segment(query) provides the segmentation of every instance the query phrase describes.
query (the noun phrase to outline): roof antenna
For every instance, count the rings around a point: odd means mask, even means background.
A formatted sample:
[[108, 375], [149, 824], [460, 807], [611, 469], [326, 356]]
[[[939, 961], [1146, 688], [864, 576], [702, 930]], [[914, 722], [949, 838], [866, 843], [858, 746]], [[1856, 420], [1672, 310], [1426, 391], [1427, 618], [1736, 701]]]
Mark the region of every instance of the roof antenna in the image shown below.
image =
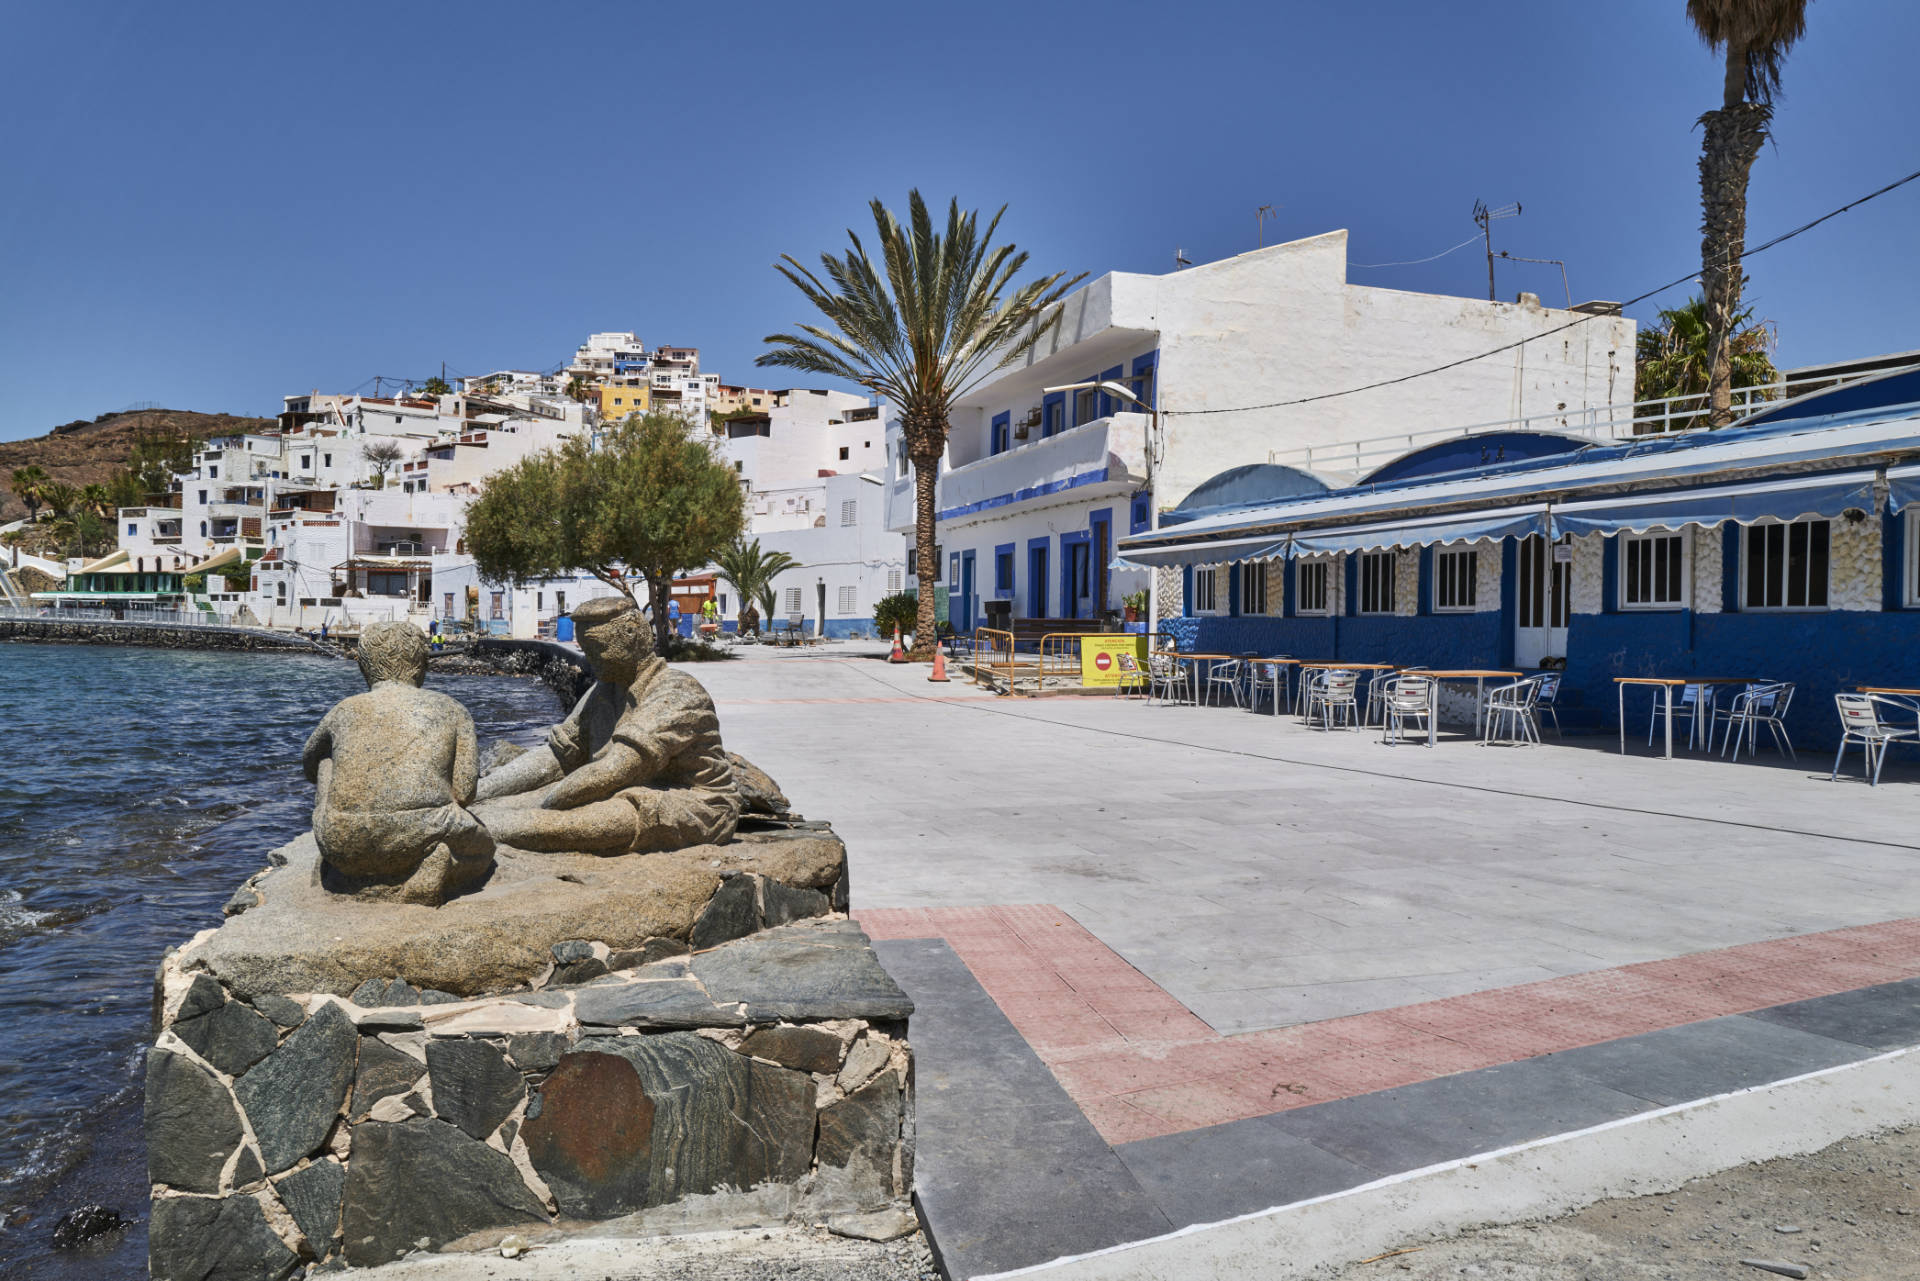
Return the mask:
[[1271, 204], [1263, 204], [1256, 210], [1256, 219], [1259, 230], [1259, 247], [1264, 249], [1264, 224], [1266, 220], [1277, 216], [1277, 207]]
[[1482, 228], [1485, 235], [1488, 272], [1488, 301], [1496, 301], [1494, 278], [1494, 252], [1491, 245], [1491, 221], [1519, 216], [1523, 207], [1517, 202], [1492, 210], [1480, 200], [1476, 200], [1473, 211], [1474, 222]]
[[1177, 247], [1175, 253], [1175, 257], [1176, 271], [1183, 266], [1192, 266], [1191, 261], [1186, 258], [1182, 249]]

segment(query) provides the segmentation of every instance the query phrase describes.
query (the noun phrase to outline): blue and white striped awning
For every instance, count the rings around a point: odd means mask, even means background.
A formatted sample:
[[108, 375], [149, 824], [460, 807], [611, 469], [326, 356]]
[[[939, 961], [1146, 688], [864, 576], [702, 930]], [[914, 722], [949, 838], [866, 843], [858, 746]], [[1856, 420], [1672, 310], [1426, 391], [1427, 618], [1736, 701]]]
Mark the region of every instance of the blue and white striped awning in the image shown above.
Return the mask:
[[1296, 555], [1342, 552], [1362, 552], [1466, 542], [1549, 533], [1547, 510], [1542, 504], [1423, 518], [1415, 520], [1306, 531], [1291, 535], [1291, 552]]
[[1859, 471], [1643, 494], [1557, 505], [1552, 511], [1556, 533], [1643, 533], [1654, 529], [1677, 530], [1687, 525], [1714, 527], [1729, 521], [1746, 526], [1764, 520], [1788, 521], [1814, 517], [1835, 518], [1850, 508], [1874, 512], [1874, 470]]
[[1257, 537], [1233, 540], [1209, 540], [1199, 543], [1131, 552], [1115, 557], [1109, 567], [1116, 570], [1139, 569], [1267, 560], [1285, 556], [1288, 538], [1269, 534]]
[[1920, 500], [1920, 463], [1890, 468], [1885, 472], [1888, 485], [1888, 510], [1897, 512], [1910, 504]]

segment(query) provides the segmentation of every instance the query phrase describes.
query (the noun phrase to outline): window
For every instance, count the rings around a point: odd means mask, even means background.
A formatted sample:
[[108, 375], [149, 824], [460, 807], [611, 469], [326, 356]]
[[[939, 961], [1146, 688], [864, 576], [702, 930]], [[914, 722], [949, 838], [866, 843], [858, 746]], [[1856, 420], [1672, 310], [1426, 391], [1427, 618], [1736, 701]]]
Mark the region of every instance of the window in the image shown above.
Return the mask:
[[1219, 567], [1197, 567], [1193, 573], [1193, 607], [1196, 614], [1217, 612], [1217, 593]]
[[909, 475], [910, 460], [907, 446], [903, 440], [899, 445], [896, 474], [898, 478], [905, 478]]
[[1620, 541], [1619, 608], [1623, 610], [1683, 608], [1686, 603], [1687, 571], [1686, 543], [1682, 534], [1624, 535]]
[[1052, 436], [1062, 430], [1065, 406], [1063, 400], [1052, 400], [1043, 405], [1042, 433], [1043, 438]]
[[899, 593], [903, 588], [903, 570], [895, 568], [887, 571], [887, 589], [889, 594]]
[[1324, 560], [1297, 562], [1295, 574], [1296, 582], [1296, 613], [1304, 615], [1323, 615], [1329, 612], [1329, 562]]
[[802, 612], [801, 599], [801, 589], [797, 587], [788, 587], [785, 594], [786, 614], [791, 615], [797, 615]]
[[1746, 532], [1745, 577], [1745, 608], [1752, 610], [1826, 608], [1828, 598], [1829, 544], [1829, 522], [1825, 520], [1803, 520], [1789, 524], [1771, 523], [1751, 526]]
[[138, 524], [129, 522], [126, 532], [130, 536], [135, 536], [138, 532]]
[[844, 616], [856, 614], [857, 610], [857, 589], [852, 586], [843, 586], [838, 589], [838, 613]]
[[322, 455], [323, 463], [323, 467], [331, 468], [333, 464], [333, 456], [329, 453]]
[[536, 613], [544, 611], [544, 591], [536, 591]]
[[565, 614], [567, 610], [566, 592], [562, 591], [556, 591], [556, 601], [555, 610], [557, 614]]
[[1142, 412], [1148, 412], [1153, 403], [1154, 389], [1154, 369], [1152, 364], [1136, 369], [1131, 381], [1131, 389], [1139, 403], [1127, 407]]
[[504, 592], [491, 592], [490, 619], [495, 621], [504, 620]]
[[1389, 551], [1362, 554], [1359, 569], [1359, 614], [1391, 614], [1394, 610], [1394, 588], [1396, 553]]
[[850, 457], [850, 451], [848, 446], [841, 446], [838, 450], [838, 459], [841, 461], [847, 461]]
[[1095, 389], [1087, 388], [1076, 392], [1074, 397], [1075, 415], [1075, 426], [1090, 422], [1098, 418], [1098, 394]]
[[734, 466], [737, 474], [742, 474], [744, 469], [744, 460], [736, 459], [734, 462]]
[[1908, 608], [1920, 607], [1920, 544], [1915, 541], [1920, 538], [1920, 506], [1908, 508], [1905, 517], [1906, 523], [1904, 544], [1906, 561], [1904, 580], [1903, 604]]
[[310, 470], [311, 466], [311, 454], [300, 456], [300, 467], [303, 472]]
[[367, 584], [366, 589], [367, 595], [394, 596], [405, 597], [408, 593], [408, 573], [401, 572], [369, 571], [366, 576]]
[[443, 617], [448, 618], [453, 617], [454, 611], [454, 593], [448, 592], [443, 594]]
[[1436, 612], [1471, 612], [1477, 604], [1477, 551], [1469, 548], [1452, 550], [1436, 549], [1433, 559], [1433, 607]]
[[857, 525], [857, 500], [848, 499], [842, 501], [840, 515], [840, 524], [844, 527]]
[[990, 428], [989, 454], [996, 455], [1006, 452], [1011, 446], [1010, 423], [1010, 414], [1004, 413], [993, 417]]
[[1242, 564], [1240, 571], [1241, 602], [1240, 613], [1248, 615], [1263, 615], [1267, 613], [1267, 596], [1266, 565], [1260, 561]]
[[208, 477], [211, 479], [217, 479], [219, 476], [219, 468], [217, 464], [208, 466]]
[[1010, 546], [1004, 551], [998, 551], [993, 554], [993, 591], [1003, 592], [1010, 596], [1013, 594], [1013, 550]]

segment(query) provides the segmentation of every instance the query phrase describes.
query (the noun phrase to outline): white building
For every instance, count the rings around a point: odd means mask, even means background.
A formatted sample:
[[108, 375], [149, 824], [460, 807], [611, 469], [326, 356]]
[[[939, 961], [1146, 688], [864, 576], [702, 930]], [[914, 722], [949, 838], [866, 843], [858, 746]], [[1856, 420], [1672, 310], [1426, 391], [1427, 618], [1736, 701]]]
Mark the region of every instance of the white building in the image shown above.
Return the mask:
[[649, 366], [649, 356], [644, 344], [635, 333], [622, 331], [590, 334], [586, 342], [578, 348], [572, 360], [563, 371], [569, 378], [579, 378], [583, 383], [594, 384], [618, 375], [645, 374]]
[[[939, 569], [953, 624], [962, 632], [995, 616], [1087, 619], [1119, 609], [1123, 595], [1149, 585], [1146, 571], [1110, 569], [1115, 538], [1157, 526], [1162, 513], [1311, 492], [1344, 480], [1341, 445], [1356, 455], [1377, 453], [1386, 437], [1414, 438], [1467, 425], [1536, 416], [1535, 430], [1574, 425], [1585, 409], [1629, 405], [1633, 394], [1634, 325], [1594, 304], [1573, 312], [1542, 307], [1531, 295], [1509, 304], [1348, 284], [1344, 230], [1165, 275], [1108, 273], [1067, 297], [1060, 322], [1037, 348], [956, 406], [937, 492]], [[910, 536], [914, 527], [914, 482], [896, 430], [889, 438], [888, 526]], [[1538, 340], [1401, 386], [1312, 400], [1474, 356], [1524, 339]], [[1120, 383], [1131, 397], [1079, 384]]]

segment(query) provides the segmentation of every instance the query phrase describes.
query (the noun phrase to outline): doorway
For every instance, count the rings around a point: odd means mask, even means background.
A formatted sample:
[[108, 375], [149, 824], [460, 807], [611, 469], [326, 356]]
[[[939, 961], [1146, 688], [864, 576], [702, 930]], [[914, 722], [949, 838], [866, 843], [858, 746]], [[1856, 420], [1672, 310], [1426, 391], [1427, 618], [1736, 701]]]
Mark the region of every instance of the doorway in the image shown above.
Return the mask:
[[1043, 540], [1039, 545], [1029, 547], [1029, 596], [1027, 617], [1041, 619], [1048, 617], [1048, 549]]
[[957, 633], [971, 633], [974, 629], [975, 601], [975, 579], [976, 557], [974, 551], [969, 550], [961, 553], [960, 591], [959, 595], [960, 617], [951, 624]]
[[1066, 617], [1077, 619], [1093, 617], [1090, 543], [1083, 537], [1065, 545], [1067, 561], [1063, 585], [1063, 612]]
[[1568, 535], [1550, 544], [1543, 535], [1530, 535], [1518, 541], [1517, 568], [1515, 663], [1522, 667], [1537, 667], [1548, 657], [1565, 659], [1571, 595], [1572, 545]]

